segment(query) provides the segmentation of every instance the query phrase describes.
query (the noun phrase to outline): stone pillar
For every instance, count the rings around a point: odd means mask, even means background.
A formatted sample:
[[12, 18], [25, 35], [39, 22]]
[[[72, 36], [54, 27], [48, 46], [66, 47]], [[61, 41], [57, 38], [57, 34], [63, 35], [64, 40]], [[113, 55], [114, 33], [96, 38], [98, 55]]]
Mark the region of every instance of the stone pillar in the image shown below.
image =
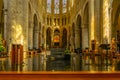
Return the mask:
[[[20, 8], [22, 13], [20, 17], [21, 19], [20, 20], [22, 24], [23, 32], [23, 43], [22, 41], [23, 45], [24, 51], [28, 51], [28, 9], [29, 11], [28, 4], [28, 0], [18, 0], [18, 4], [16, 5], [20, 5], [19, 10]], [[25, 63], [28, 61], [25, 59], [27, 56], [28, 55], [24, 52], [23, 58]], [[27, 70], [27, 66], [24, 66], [23, 69], [24, 71]]]
[[82, 27], [82, 47], [83, 51], [85, 48], [89, 48], [89, 39], [88, 38], [89, 34], [88, 31], [89, 33], [88, 29], [88, 25], [84, 24], [83, 26], [85, 27]]
[[109, 1], [111, 0], [103, 0], [103, 43], [106, 44], [111, 42], [111, 32], [110, 21], [110, 17], [109, 14], [110, 16], [109, 11]]
[[44, 32], [43, 34], [44, 30], [44, 26], [43, 25], [41, 29], [42, 29], [41, 35], [42, 35], [41, 41], [42, 45], [43, 48], [44, 46]]
[[60, 43], [59, 41], [60, 46], [61, 48], [63, 44], [62, 41], [63, 35], [63, 31], [64, 30], [60, 29], [60, 36], [59, 34], [60, 38]]
[[28, 48], [28, 42], [27, 44], [28, 38], [28, 4], [27, 0], [23, 1], [24, 0], [16, 0], [18, 1], [14, 0], [11, 0], [8, 5], [8, 15], [9, 13], [8, 18], [8, 25], [9, 27], [8, 32], [7, 30], [9, 37], [8, 35], [9, 40], [8, 38], [9, 42], [8, 40], [9, 45], [9, 49], [11, 49], [10, 46], [10, 44], [19, 44], [23, 45], [24, 49], [25, 52]]
[[43, 32], [44, 38], [44, 47], [46, 50], [46, 28], [44, 26], [44, 34]]
[[38, 49], [38, 38], [39, 40], [38, 36], [39, 37], [38, 24], [37, 22], [37, 25], [34, 26], [35, 30], [34, 28], [35, 31], [33, 31], [34, 33], [33, 37], [34, 35], [34, 43], [33, 47], [36, 49]]
[[96, 44], [96, 48], [98, 48], [98, 45], [101, 44], [101, 30], [100, 17], [101, 13], [100, 12], [101, 8], [100, 7], [100, 0], [95, 0], [95, 36]]
[[31, 22], [28, 30], [29, 31], [28, 35], [29, 39], [28, 37], [28, 42], [29, 46], [28, 44], [29, 49], [32, 49], [33, 47], [33, 27]]
[[79, 27], [80, 26], [76, 25], [75, 32], [75, 48], [80, 48], [80, 31], [79, 33], [80, 29], [79, 31]]
[[6, 41], [7, 38], [7, 34], [6, 36], [7, 32], [7, 10], [8, 12], [7, 5], [7, 1], [9, 0], [3, 0], [4, 4], [4, 11], [3, 9], [4, 13], [4, 38]]
[[18, 5], [21, 5], [20, 10], [21, 8], [21, 12], [24, 14], [21, 14], [20, 18], [21, 16], [21, 20], [20, 21], [22, 22], [23, 26], [22, 25], [23, 29], [23, 36], [24, 34], [23, 39], [23, 43], [25, 52], [27, 49], [28, 51], [28, 0], [23, 1], [25, 0], [20, 0], [18, 1], [22, 3], [20, 4], [19, 2]]
[[70, 27], [69, 25], [67, 32], [67, 48], [70, 49], [70, 36], [71, 34]]
[[[95, 20], [94, 15], [95, 17], [94, 12], [94, 0], [90, 0], [89, 3], [89, 25], [90, 23], [89, 27], [90, 25], [89, 30], [90, 34], [89, 32], [90, 36], [89, 35], [90, 39], [90, 43], [89, 41], [90, 44], [88, 45], [91, 45], [91, 40], [94, 40], [95, 38], [95, 27], [94, 23], [95, 25]], [[91, 49], [91, 46], [90, 47]]]
[[8, 19], [8, 24], [6, 25], [10, 27], [8, 28], [7, 29], [7, 33], [8, 41], [7, 39], [8, 45], [8, 49], [10, 50], [8, 50], [10, 53], [11, 49], [11, 44], [13, 44], [14, 39], [15, 38], [11, 35], [15, 33], [14, 32], [12, 28], [13, 27], [15, 26], [16, 22], [16, 0], [12, 0], [8, 2], [8, 17], [7, 15]]
[[53, 42], [54, 38], [54, 30], [50, 29], [52, 30], [51, 33], [51, 47], [55, 46], [54, 45], [54, 40]]

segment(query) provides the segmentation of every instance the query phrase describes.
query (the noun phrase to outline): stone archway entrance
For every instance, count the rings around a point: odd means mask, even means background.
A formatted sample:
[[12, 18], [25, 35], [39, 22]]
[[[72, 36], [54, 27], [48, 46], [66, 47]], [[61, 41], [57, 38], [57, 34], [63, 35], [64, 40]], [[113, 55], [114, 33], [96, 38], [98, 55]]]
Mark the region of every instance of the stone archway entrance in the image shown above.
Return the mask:
[[55, 49], [57, 47], [60, 47], [60, 33], [59, 29], [55, 29], [54, 31], [54, 35], [53, 40]]

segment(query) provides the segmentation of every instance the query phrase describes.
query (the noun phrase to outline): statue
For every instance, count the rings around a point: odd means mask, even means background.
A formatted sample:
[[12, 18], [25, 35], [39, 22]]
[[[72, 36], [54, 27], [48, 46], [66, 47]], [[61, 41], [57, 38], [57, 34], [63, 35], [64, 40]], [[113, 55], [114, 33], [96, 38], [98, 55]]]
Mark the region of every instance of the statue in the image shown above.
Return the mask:
[[111, 44], [110, 48], [111, 46], [112, 55], [114, 56], [115, 55], [116, 47], [116, 43], [115, 38], [112, 38]]

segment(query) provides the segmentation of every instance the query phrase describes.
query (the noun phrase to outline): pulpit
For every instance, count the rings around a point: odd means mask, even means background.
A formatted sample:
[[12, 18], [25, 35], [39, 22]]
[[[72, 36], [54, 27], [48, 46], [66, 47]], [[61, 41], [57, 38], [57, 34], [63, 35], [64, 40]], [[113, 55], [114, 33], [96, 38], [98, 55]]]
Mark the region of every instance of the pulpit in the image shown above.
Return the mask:
[[14, 44], [12, 45], [11, 58], [11, 63], [16, 65], [21, 64], [22, 64], [23, 60], [23, 46], [20, 44]]

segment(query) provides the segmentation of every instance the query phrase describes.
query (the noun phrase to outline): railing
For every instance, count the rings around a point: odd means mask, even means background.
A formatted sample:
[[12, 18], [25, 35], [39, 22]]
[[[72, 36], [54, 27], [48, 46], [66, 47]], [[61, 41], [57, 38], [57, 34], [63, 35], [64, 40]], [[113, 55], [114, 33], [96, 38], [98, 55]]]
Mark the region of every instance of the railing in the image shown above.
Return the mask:
[[0, 79], [3, 80], [25, 80], [23, 79], [28, 80], [120, 80], [120, 72], [23, 72], [25, 73], [21, 72], [17, 73], [18, 72], [0, 72]]

